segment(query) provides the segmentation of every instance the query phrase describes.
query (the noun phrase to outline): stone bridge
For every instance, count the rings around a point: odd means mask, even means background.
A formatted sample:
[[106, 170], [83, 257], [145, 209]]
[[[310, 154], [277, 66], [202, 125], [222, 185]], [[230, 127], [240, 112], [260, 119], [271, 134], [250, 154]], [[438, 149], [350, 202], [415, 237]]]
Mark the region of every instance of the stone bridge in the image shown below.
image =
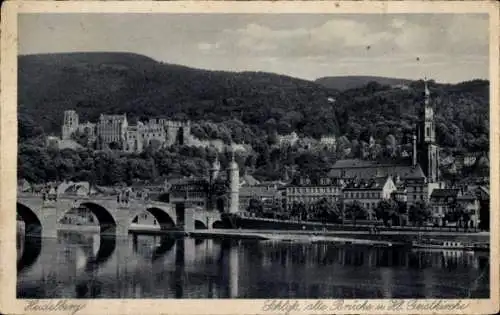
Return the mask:
[[124, 236], [128, 234], [130, 225], [134, 218], [145, 211], [154, 216], [162, 230], [172, 229], [186, 231], [191, 231], [197, 228], [206, 228], [210, 229], [217, 226], [221, 221], [221, 214], [216, 211], [207, 211], [198, 207], [193, 207], [189, 205], [179, 204], [174, 205], [163, 202], [131, 199], [125, 202], [120, 200], [115, 196], [96, 196], [90, 197], [82, 196], [60, 196], [55, 200], [43, 200], [42, 196], [31, 194], [18, 194], [17, 201], [17, 214], [25, 221], [26, 234], [37, 235], [44, 237], [56, 237], [59, 222], [69, 210], [76, 208], [84, 207], [90, 210], [96, 217], [99, 223], [101, 234]]

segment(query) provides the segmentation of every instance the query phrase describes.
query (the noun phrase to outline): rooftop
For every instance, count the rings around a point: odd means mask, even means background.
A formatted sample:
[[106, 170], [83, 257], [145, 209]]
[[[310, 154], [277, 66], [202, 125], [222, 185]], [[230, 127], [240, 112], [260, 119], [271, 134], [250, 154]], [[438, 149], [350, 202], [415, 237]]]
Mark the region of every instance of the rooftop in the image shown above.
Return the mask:
[[367, 180], [364, 179], [356, 180], [349, 182], [344, 189], [347, 190], [381, 190], [389, 179], [390, 178], [386, 176], [384, 177], [379, 177]]
[[394, 178], [398, 177], [403, 180], [406, 179], [424, 179], [425, 176], [419, 164], [415, 166], [398, 163], [390, 164], [378, 164], [373, 162], [358, 160], [339, 160], [331, 169], [327, 176], [337, 178], [357, 178], [368, 179], [376, 177], [381, 177], [390, 175]]
[[431, 195], [431, 198], [440, 198], [453, 197], [457, 197], [460, 190], [458, 189], [434, 189]]

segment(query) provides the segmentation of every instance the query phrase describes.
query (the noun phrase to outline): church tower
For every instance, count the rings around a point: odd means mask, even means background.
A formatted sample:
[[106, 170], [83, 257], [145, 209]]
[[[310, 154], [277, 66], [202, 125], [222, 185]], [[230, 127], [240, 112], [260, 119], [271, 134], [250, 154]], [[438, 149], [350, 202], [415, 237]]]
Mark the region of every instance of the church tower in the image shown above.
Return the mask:
[[439, 162], [438, 147], [436, 143], [435, 123], [434, 114], [434, 108], [430, 98], [430, 94], [426, 80], [424, 80], [425, 87], [424, 98], [424, 103], [421, 110], [418, 131], [418, 162], [425, 174], [429, 183], [435, 183], [439, 181]]

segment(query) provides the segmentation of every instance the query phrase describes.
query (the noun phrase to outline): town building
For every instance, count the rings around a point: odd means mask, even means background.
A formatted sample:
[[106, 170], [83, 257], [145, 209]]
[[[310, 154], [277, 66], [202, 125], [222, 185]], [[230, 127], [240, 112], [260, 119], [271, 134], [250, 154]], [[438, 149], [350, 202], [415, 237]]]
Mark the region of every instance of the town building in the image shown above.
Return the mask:
[[459, 189], [442, 189], [438, 188], [433, 190], [430, 200], [430, 204], [432, 211], [432, 220], [435, 225], [442, 226], [448, 225], [449, 221], [455, 221], [453, 215], [455, 212], [457, 203], [457, 199], [459, 196]]
[[359, 202], [369, 213], [369, 220], [372, 220], [374, 216], [374, 211], [380, 201], [384, 200], [388, 200], [392, 198], [394, 192], [398, 190], [391, 176], [386, 176], [382, 177], [378, 177], [368, 180], [357, 180], [349, 182], [343, 190], [343, 198], [344, 206], [355, 201]]
[[395, 163], [391, 164], [373, 162], [353, 159], [347, 160], [340, 160], [335, 163], [328, 174], [331, 179], [341, 179], [345, 181], [358, 180], [370, 180], [370, 179], [390, 176], [405, 184], [407, 195], [407, 200], [410, 204], [419, 201], [428, 201], [429, 190], [425, 175], [419, 165], [411, 165]]
[[[281, 196], [280, 191], [278, 187], [274, 187], [267, 185], [255, 185], [253, 186], [246, 186], [240, 187], [240, 193], [239, 198], [240, 204], [240, 208], [244, 210], [248, 209], [251, 200], [253, 199], [262, 202], [262, 204], [269, 205], [276, 203], [281, 203]], [[269, 210], [268, 208], [264, 210]]]
[[288, 135], [280, 136], [279, 137], [279, 144], [281, 147], [292, 146], [296, 144], [299, 139], [299, 138], [296, 132], [293, 132]]
[[214, 161], [208, 176], [204, 177], [190, 178], [179, 179], [170, 183], [170, 188], [168, 194], [167, 201], [173, 204], [185, 203], [199, 207], [209, 211], [214, 211], [235, 213], [240, 211], [239, 196], [240, 187], [239, 170], [238, 165], [234, 159], [234, 154], [233, 154], [226, 173], [220, 171], [220, 164], [218, 160]]
[[468, 216], [469, 221], [463, 224], [470, 228], [475, 228], [479, 227], [480, 223], [480, 209], [481, 207], [479, 198], [472, 192], [467, 192], [457, 197], [457, 204], [463, 209], [464, 209]]
[[455, 164], [457, 168], [457, 169], [461, 169], [464, 167], [470, 167], [476, 164], [477, 160], [483, 156], [484, 154], [481, 152], [469, 152], [457, 156], [455, 159]]
[[396, 189], [392, 194], [392, 199], [394, 199], [396, 201], [405, 203], [408, 201], [407, 190], [406, 184], [398, 179], [395, 180]]
[[285, 206], [288, 211], [290, 211], [295, 203], [302, 203], [308, 208], [312, 207], [322, 199], [326, 199], [329, 203], [333, 204], [340, 201], [342, 194], [343, 180], [333, 180], [325, 176], [313, 181], [308, 177], [302, 176], [290, 184], [284, 187], [286, 202]]
[[462, 227], [475, 228], [479, 226], [481, 220], [481, 216], [480, 212], [481, 208], [481, 202], [480, 197], [473, 191], [461, 188], [459, 189], [435, 189], [431, 196], [431, 202], [433, 222], [435, 225], [442, 226], [449, 226], [449, 225]]

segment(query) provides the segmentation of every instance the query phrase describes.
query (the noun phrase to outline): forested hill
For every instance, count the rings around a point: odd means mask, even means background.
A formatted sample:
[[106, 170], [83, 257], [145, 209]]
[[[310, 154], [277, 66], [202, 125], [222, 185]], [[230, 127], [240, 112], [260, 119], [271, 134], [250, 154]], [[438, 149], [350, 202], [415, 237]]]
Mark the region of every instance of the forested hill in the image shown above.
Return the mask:
[[[137, 118], [157, 116], [169, 116], [173, 118], [221, 122], [230, 120], [238, 124], [242, 122], [252, 129], [249, 138], [260, 138], [270, 131], [276, 131], [282, 135], [296, 130], [299, 135], [317, 137], [328, 134], [345, 135], [349, 141], [357, 142], [368, 141], [371, 135], [382, 145], [388, 135], [393, 135], [398, 144], [408, 143], [407, 137], [413, 130], [422, 101], [423, 81], [372, 82], [343, 91], [327, 88], [315, 82], [263, 72], [228, 72], [201, 70], [176, 65], [161, 63], [144, 56], [126, 53], [70, 53], [66, 54], [19, 56], [19, 100], [20, 126], [40, 126], [45, 134], [59, 134], [64, 110], [77, 109], [82, 120], [96, 121], [100, 113], [127, 113], [132, 121]], [[481, 79], [457, 84], [440, 84], [430, 81], [429, 86], [437, 114], [437, 133], [439, 146], [452, 151], [487, 151], [489, 130], [489, 82]], [[404, 83], [402, 87], [392, 85]], [[367, 80], [374, 77], [361, 77]]]
[[[19, 56], [19, 133], [18, 177], [37, 183], [49, 180], [92, 180], [101, 185], [112, 185], [123, 182], [132, 183], [134, 179], [153, 180], [160, 176], [181, 175], [185, 176], [206, 174], [213, 149], [176, 146], [153, 152], [150, 147], [139, 155], [122, 153], [118, 151], [104, 152], [89, 150], [55, 150], [45, 147], [45, 135], [60, 133], [64, 109], [77, 109], [82, 121], [96, 121], [101, 113], [127, 113], [131, 121], [148, 117], [159, 116], [193, 120], [192, 133], [200, 139], [221, 139], [226, 143], [233, 142], [250, 144], [252, 148], [246, 156], [237, 156], [241, 170], [247, 172], [262, 180], [276, 180], [287, 174], [293, 175], [297, 171], [309, 174], [330, 168], [337, 159], [358, 158], [376, 160], [404, 158], [404, 152], [411, 152], [409, 137], [414, 130], [422, 103], [423, 81], [406, 82], [400, 87], [375, 80], [343, 91], [326, 87], [314, 82], [268, 73], [243, 72], [237, 73], [202, 70], [162, 63], [140, 55], [121, 53], [74, 53], [68, 54]], [[441, 160], [457, 153], [485, 151], [489, 150], [489, 81], [475, 80], [452, 85], [429, 82], [432, 100], [436, 110], [437, 141], [441, 148]], [[306, 138], [332, 134], [337, 136], [337, 150], [308, 145], [314, 142]], [[295, 130], [301, 138], [293, 148], [275, 146], [278, 142], [277, 134], [287, 134]], [[464, 177], [465, 173], [452, 175]], [[224, 164], [224, 155], [220, 159]]]
[[125, 53], [69, 53], [65, 54], [29, 55], [19, 57], [19, 113], [36, 119], [46, 133], [59, 133], [64, 109], [77, 109], [82, 120], [96, 120], [100, 113], [128, 113], [132, 120], [146, 116], [168, 116], [179, 119], [222, 121], [235, 118], [247, 124], [259, 127], [271, 119], [273, 123], [279, 126], [283, 134], [297, 129], [300, 133], [312, 136], [329, 133], [338, 135], [339, 125], [333, 109], [333, 104], [327, 100], [335, 92], [313, 82], [280, 75], [260, 72], [243, 72], [237, 73], [201, 70], [176, 65], [161, 63], [140, 55]]
[[316, 79], [315, 82], [324, 86], [328, 88], [343, 91], [350, 89], [362, 87], [371, 82], [375, 82], [381, 85], [387, 85], [391, 86], [408, 84], [412, 82], [411, 80], [373, 76], [332, 76], [328, 77], [324, 77]]
[[[394, 88], [373, 82], [359, 88], [347, 90], [339, 94], [337, 98], [336, 114], [341, 122], [340, 133], [348, 135], [349, 139], [354, 139], [367, 142], [370, 136], [382, 141], [387, 135], [393, 134], [399, 144], [408, 143], [410, 136], [419, 120], [419, 116], [423, 101], [423, 81], [415, 81], [408, 84], [406, 88]], [[432, 81], [428, 83], [431, 95], [431, 100], [436, 112], [436, 131], [438, 144], [447, 151], [467, 152], [488, 151], [489, 123], [489, 82], [484, 80], [474, 80], [457, 84], [437, 84]]]

